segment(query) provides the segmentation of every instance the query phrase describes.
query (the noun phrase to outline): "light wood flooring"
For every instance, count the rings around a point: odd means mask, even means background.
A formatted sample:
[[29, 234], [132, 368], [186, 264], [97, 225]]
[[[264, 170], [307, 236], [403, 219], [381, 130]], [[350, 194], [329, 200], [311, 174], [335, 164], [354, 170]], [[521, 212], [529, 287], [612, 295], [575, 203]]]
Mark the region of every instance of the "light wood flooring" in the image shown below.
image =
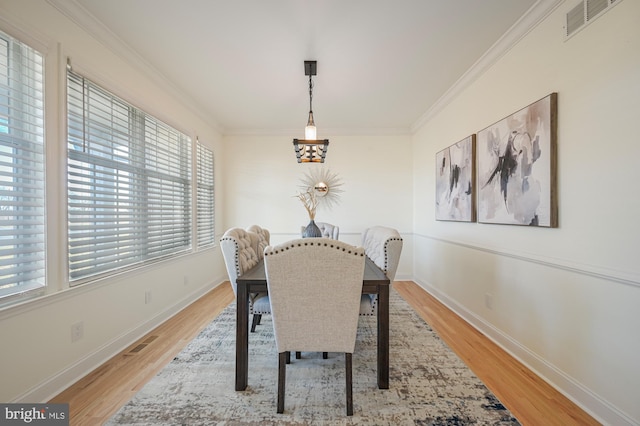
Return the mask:
[[[395, 281], [394, 288], [459, 356], [514, 415], [525, 425], [565, 426], [576, 425], [599, 425], [596, 421], [565, 397], [539, 378], [487, 338], [411, 281]], [[230, 284], [219, 286], [166, 322], [54, 398], [50, 402], [68, 402], [70, 406], [70, 425], [100, 425], [108, 419], [168, 363], [213, 319], [234, 299]]]

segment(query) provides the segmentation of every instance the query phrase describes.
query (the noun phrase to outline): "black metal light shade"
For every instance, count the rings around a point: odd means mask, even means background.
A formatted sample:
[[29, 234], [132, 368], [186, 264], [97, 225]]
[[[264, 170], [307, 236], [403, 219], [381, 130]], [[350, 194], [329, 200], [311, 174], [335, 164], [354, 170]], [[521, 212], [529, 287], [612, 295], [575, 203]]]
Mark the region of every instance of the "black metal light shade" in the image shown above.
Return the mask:
[[325, 157], [328, 149], [329, 139], [319, 140], [314, 140], [294, 139], [293, 142], [298, 164], [299, 163], [324, 163]]

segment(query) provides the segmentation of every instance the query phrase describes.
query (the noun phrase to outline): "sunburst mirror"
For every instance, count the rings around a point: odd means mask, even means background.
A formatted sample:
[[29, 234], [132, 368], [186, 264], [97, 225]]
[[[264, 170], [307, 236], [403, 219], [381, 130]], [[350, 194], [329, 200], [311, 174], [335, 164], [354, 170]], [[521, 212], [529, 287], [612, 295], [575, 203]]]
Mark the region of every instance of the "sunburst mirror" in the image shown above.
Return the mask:
[[313, 190], [318, 200], [318, 204], [330, 208], [339, 203], [340, 193], [344, 192], [340, 187], [343, 183], [337, 174], [333, 173], [329, 170], [324, 168], [314, 168], [309, 171], [301, 180], [300, 188], [304, 191]]

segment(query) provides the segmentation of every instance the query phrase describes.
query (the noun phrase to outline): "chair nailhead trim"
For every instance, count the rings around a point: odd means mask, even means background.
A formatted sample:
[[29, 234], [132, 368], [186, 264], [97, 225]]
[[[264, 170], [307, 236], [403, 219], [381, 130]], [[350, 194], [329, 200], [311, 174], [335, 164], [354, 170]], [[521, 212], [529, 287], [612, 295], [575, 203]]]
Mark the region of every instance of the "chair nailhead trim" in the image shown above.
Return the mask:
[[[300, 247], [303, 245], [301, 242], [296, 244], [288, 245], [280, 249], [276, 249], [264, 253], [265, 256], [273, 255], [285, 251], [290, 249], [288, 248], [295, 248], [296, 246]], [[365, 256], [364, 252], [358, 253], [349, 249], [348, 252], [346, 247], [338, 247], [333, 244], [329, 244], [331, 248], [335, 248], [339, 250], [346, 251], [350, 254]], [[327, 247], [329, 245], [326, 243], [309, 242], [305, 242], [304, 241], [304, 246], [314, 246], [314, 245]]]
[[237, 255], [239, 250], [238, 244], [237, 240], [233, 237], [225, 237], [220, 239], [222, 240], [220, 241], [231, 241], [234, 243], [235, 247], [235, 259], [236, 274], [240, 277], [240, 273], [239, 260]]
[[385, 268], [384, 272], [386, 273], [388, 270], [388, 255], [387, 246], [390, 240], [391, 241], [403, 241], [403, 239], [402, 238], [394, 237], [390, 237], [392, 238], [388, 238], [385, 242], [384, 248], [385, 262]]

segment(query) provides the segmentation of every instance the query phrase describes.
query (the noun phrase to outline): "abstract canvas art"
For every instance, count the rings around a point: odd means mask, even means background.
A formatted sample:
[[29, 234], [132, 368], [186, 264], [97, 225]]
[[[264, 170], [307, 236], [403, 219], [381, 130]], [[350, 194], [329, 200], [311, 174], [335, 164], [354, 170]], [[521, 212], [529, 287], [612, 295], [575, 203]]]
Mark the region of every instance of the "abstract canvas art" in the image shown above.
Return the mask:
[[475, 184], [474, 155], [475, 145], [475, 135], [472, 135], [448, 147], [436, 154], [436, 220], [459, 221], [471, 222], [475, 221]]
[[481, 131], [477, 135], [478, 222], [487, 223], [524, 225], [544, 227], [557, 227], [556, 176], [556, 147], [557, 93], [552, 93]]

